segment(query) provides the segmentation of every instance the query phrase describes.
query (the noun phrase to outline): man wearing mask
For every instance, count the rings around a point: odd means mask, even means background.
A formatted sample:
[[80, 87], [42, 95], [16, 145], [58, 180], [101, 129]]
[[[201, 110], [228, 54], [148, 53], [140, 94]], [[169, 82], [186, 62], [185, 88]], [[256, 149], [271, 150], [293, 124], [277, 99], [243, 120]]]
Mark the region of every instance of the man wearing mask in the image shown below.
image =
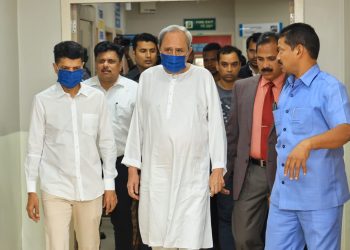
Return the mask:
[[[128, 137], [123, 163], [129, 167], [128, 191], [130, 196], [140, 200], [139, 211], [140, 229], [142, 240], [154, 249], [178, 248], [183, 249], [196, 249], [212, 247], [209, 201], [211, 195], [218, 194], [224, 185], [223, 174], [225, 170], [226, 154], [226, 137], [219, 97], [213, 78], [209, 72], [202, 68], [186, 63], [187, 58], [191, 50], [192, 35], [184, 26], [172, 25], [161, 30], [159, 37], [159, 47], [162, 65], [149, 68], [141, 74], [137, 99]], [[212, 163], [212, 173], [209, 178], [210, 159]], [[141, 177], [137, 172], [141, 168]]]
[[[278, 52], [277, 47], [278, 36], [274, 33], [268, 32], [261, 35], [257, 42], [257, 61], [260, 75], [236, 81], [232, 95], [231, 114], [228, 123], [227, 129], [228, 151], [228, 172], [224, 178], [231, 178], [233, 172], [233, 192], [234, 204], [232, 218], [232, 227], [235, 239], [236, 249], [245, 250], [260, 250], [264, 249], [264, 243], [265, 227], [268, 210], [268, 200], [274, 181], [276, 169], [276, 153], [275, 149], [276, 133], [273, 127], [273, 118], [272, 114], [273, 104], [277, 102], [281, 90], [285, 79], [285, 76], [277, 59]], [[278, 249], [287, 249], [285, 248], [275, 248]]]
[[203, 47], [203, 59], [204, 67], [208, 70], [209, 70], [213, 77], [216, 83], [220, 78], [220, 77], [216, 67], [217, 57], [217, 53], [221, 47], [218, 43], [210, 43]]
[[[74, 228], [79, 247], [83, 249], [99, 249], [100, 242], [99, 233], [99, 227], [103, 204], [107, 214], [113, 211], [117, 202], [115, 191], [114, 180], [117, 174], [114, 165], [116, 157], [116, 150], [111, 123], [109, 119], [107, 107], [104, 96], [100, 91], [80, 83], [83, 75], [83, 47], [77, 43], [72, 41], [58, 43], [54, 48], [54, 54], [55, 58], [54, 69], [58, 76], [58, 83], [39, 93], [34, 97], [29, 133], [27, 154], [25, 162], [25, 168], [28, 194], [27, 211], [29, 218], [36, 222], [40, 220], [39, 201], [36, 191], [36, 184], [39, 177], [45, 221], [46, 249], [69, 249], [69, 227], [72, 216], [74, 220]], [[103, 161], [102, 167], [100, 157]]]
[[244, 78], [250, 77], [259, 74], [259, 69], [257, 64], [256, 49], [257, 42], [261, 34], [262, 33], [254, 33], [246, 39], [246, 51], [248, 60], [247, 64], [242, 67], [239, 73], [239, 78], [243, 79]]
[[133, 51], [136, 64], [128, 73], [126, 77], [135, 81], [138, 82], [140, 77], [141, 73], [148, 68], [156, 65], [158, 56], [157, 39], [156, 37], [148, 33], [142, 33], [136, 35], [133, 40]]
[[118, 172], [118, 176], [115, 181], [116, 192], [118, 196], [118, 207], [112, 212], [111, 221], [114, 227], [115, 243], [116, 249], [132, 250], [133, 234], [131, 212], [131, 206], [132, 200], [129, 196], [126, 186], [128, 177], [127, 167], [120, 163], [124, 154], [125, 146], [133, 110], [135, 104], [138, 84], [135, 82], [120, 75], [122, 65], [123, 51], [122, 47], [107, 41], [97, 43], [94, 49], [96, 70], [97, 75], [84, 82], [86, 84], [102, 91], [106, 97], [114, 134], [114, 138], [117, 146], [117, 160], [115, 165]]

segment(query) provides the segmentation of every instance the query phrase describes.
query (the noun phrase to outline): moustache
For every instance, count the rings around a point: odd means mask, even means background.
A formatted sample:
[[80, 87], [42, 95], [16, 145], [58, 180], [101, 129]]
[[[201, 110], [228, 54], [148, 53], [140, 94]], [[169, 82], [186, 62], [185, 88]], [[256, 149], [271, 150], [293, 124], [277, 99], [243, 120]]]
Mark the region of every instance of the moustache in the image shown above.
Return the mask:
[[260, 71], [264, 73], [271, 72], [274, 70], [270, 68], [264, 68]]
[[103, 67], [102, 72], [110, 72], [110, 69], [108, 68], [104, 68]]

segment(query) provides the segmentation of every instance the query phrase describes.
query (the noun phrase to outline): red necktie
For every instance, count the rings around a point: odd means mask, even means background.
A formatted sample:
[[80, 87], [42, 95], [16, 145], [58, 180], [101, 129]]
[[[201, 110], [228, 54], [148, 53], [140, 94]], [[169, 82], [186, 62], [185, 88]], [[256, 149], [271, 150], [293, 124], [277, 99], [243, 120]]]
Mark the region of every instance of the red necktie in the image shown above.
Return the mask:
[[267, 160], [267, 158], [268, 136], [271, 128], [274, 122], [273, 117], [273, 112], [272, 114], [274, 99], [272, 88], [274, 86], [273, 82], [269, 82], [267, 83], [268, 87], [264, 100], [262, 115], [261, 139], [261, 157], [263, 160]]

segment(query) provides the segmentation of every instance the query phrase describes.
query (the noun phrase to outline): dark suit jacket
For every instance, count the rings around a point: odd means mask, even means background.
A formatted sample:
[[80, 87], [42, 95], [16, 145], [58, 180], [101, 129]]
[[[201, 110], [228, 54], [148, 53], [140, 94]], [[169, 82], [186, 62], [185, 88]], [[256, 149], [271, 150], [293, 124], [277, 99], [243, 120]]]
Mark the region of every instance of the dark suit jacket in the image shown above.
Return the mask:
[[241, 79], [247, 78], [253, 76], [253, 75], [248, 63], [242, 67], [241, 68], [238, 75], [238, 78]]
[[139, 80], [141, 73], [137, 66], [136, 65], [131, 69], [130, 69], [128, 73], [124, 76], [127, 78], [133, 80], [137, 82], [139, 82]]
[[[232, 101], [230, 115], [227, 126], [227, 141], [228, 145], [227, 166], [228, 173], [225, 176], [226, 178], [233, 173], [233, 196], [236, 201], [239, 197], [244, 182], [247, 168], [249, 163], [250, 149], [252, 129], [254, 102], [260, 77], [260, 75], [252, 77], [236, 81], [232, 95]], [[268, 157], [266, 169], [266, 177], [271, 191], [274, 182], [277, 162], [276, 162], [277, 154], [275, 148], [277, 138], [274, 126], [270, 132], [268, 142]]]

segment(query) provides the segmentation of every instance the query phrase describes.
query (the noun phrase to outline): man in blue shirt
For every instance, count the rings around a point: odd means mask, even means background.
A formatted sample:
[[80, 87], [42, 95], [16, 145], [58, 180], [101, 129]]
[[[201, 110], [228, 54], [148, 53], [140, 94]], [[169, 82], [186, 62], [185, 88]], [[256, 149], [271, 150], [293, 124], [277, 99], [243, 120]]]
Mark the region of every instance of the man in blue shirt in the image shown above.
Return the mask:
[[319, 39], [315, 31], [311, 26], [301, 23], [295, 23], [284, 28], [281, 32], [278, 44], [279, 52], [278, 56], [284, 71], [290, 75], [280, 95], [278, 104], [274, 108], [274, 116], [277, 134], [277, 169], [275, 183], [272, 191], [266, 238], [266, 249], [270, 250], [289, 249], [303, 249], [305, 242], [309, 250], [325, 250], [340, 249], [343, 204], [350, 198], [343, 157], [344, 153], [342, 146], [350, 140], [350, 104], [346, 89], [343, 84], [332, 76], [320, 70], [317, 61], [320, 46]]

